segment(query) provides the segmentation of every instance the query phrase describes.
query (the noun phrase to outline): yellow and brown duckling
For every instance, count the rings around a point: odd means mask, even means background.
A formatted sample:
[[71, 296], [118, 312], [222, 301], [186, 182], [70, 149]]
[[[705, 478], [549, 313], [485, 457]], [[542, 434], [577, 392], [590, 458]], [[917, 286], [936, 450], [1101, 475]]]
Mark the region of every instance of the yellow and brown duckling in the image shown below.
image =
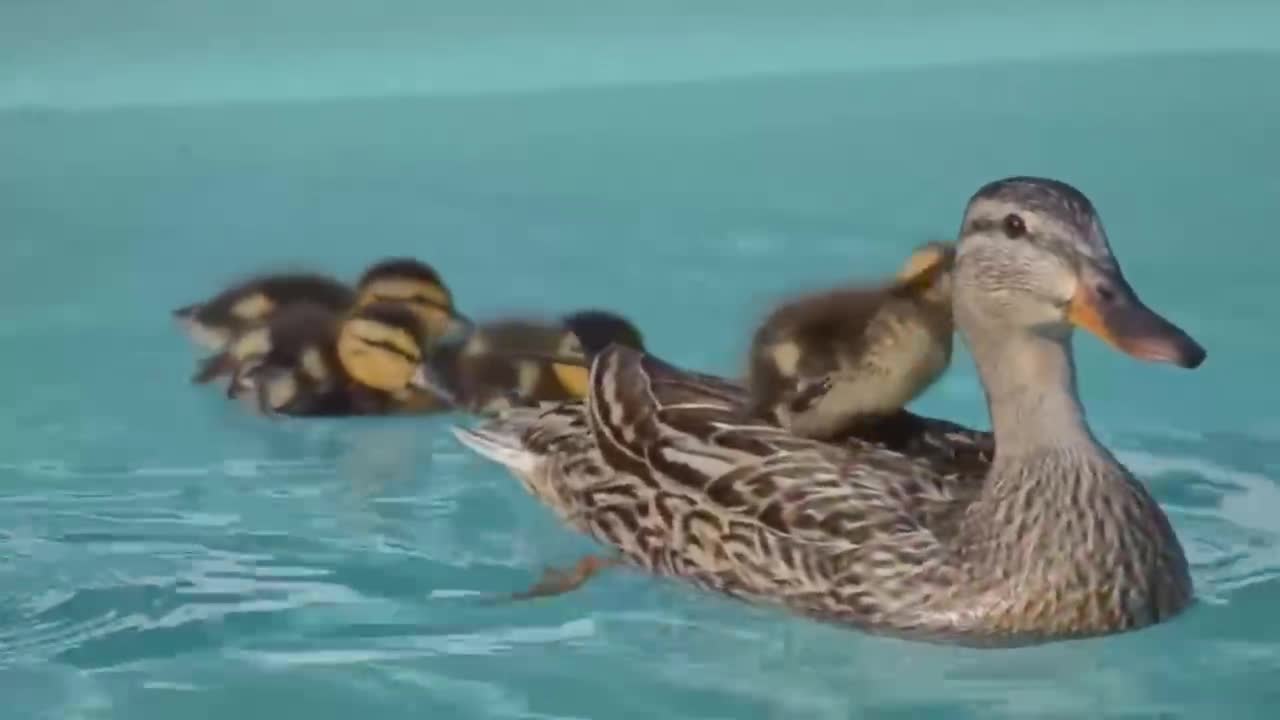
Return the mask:
[[579, 400], [585, 398], [588, 392], [590, 366], [594, 357], [613, 344], [641, 351], [645, 350], [643, 335], [635, 325], [625, 317], [608, 311], [591, 309], [566, 315], [562, 320], [563, 329], [551, 363], [551, 370], [560, 386], [570, 399]]
[[583, 310], [566, 315], [558, 322], [523, 319], [507, 319], [484, 324], [477, 329], [463, 346], [454, 363], [454, 374], [450, 384], [472, 412], [489, 413], [513, 406], [525, 406], [583, 398], [586, 391], [589, 356], [613, 342], [643, 350], [643, 337], [635, 325], [622, 316], [604, 310]]
[[193, 342], [209, 350], [220, 351], [249, 327], [263, 322], [282, 307], [303, 303], [337, 312], [345, 311], [355, 303], [356, 295], [350, 287], [335, 278], [316, 273], [279, 273], [253, 277], [236, 283], [206, 300], [176, 309], [173, 314]]
[[951, 275], [955, 249], [949, 243], [930, 243], [917, 248], [894, 280], [880, 287], [846, 288], [801, 297], [774, 310], [752, 337], [747, 381], [756, 413], [771, 418], [797, 436], [829, 440], [901, 410], [937, 380], [950, 364], [954, 332], [951, 307]]
[[430, 337], [438, 338], [467, 330], [469, 322], [454, 307], [452, 295], [436, 270], [423, 262], [410, 258], [389, 258], [375, 263], [364, 272], [353, 289], [335, 278], [315, 273], [282, 273], [256, 276], [233, 285], [205, 301], [185, 306], [172, 312], [195, 343], [217, 352], [242, 331], [267, 319], [282, 308], [299, 303], [306, 303], [341, 313], [379, 301], [396, 301], [411, 306]]
[[453, 295], [435, 268], [413, 258], [389, 258], [374, 264], [359, 278], [356, 288], [356, 307], [362, 307], [375, 302], [395, 302], [407, 306], [418, 319], [429, 346], [445, 341], [461, 340], [472, 331], [472, 322], [455, 307]]
[[[422, 397], [440, 390], [431, 385], [425, 367], [425, 337], [418, 317], [406, 306], [393, 302], [374, 302], [344, 316], [322, 306], [304, 303], [286, 306], [263, 322], [234, 336], [223, 351], [205, 362], [232, 376], [228, 394], [266, 415], [341, 415], [384, 414], [418, 411], [423, 402]], [[437, 399], [434, 404], [447, 405], [448, 399]]]
[[529, 318], [504, 318], [480, 324], [461, 346], [453, 358], [444, 358], [438, 367], [449, 375], [449, 381], [468, 410], [478, 413], [488, 413], [517, 404], [524, 404], [531, 399], [556, 397], [561, 392], [545, 359], [555, 351], [562, 330], [556, 322]]

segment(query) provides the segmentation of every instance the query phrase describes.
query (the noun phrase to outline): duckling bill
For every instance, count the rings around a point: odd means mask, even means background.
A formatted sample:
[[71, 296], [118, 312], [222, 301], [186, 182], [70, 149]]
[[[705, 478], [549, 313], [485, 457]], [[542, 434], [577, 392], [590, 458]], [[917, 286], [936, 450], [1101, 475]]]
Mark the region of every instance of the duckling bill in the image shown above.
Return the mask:
[[747, 382], [756, 414], [772, 419], [796, 435], [817, 439], [832, 439], [901, 410], [936, 381], [950, 364], [954, 334], [950, 295], [954, 247], [948, 243], [929, 243], [916, 249], [896, 277], [882, 286], [845, 288], [800, 297], [773, 310], [756, 332], [751, 343]]

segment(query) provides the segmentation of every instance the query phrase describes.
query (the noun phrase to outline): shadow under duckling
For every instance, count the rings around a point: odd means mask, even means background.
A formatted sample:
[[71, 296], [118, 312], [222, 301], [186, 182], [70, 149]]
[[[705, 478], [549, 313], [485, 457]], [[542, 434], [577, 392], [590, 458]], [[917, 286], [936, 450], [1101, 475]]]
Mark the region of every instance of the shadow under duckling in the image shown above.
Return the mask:
[[174, 309], [173, 314], [193, 342], [212, 351], [221, 351], [230, 340], [251, 326], [263, 322], [280, 309], [291, 305], [304, 303], [343, 313], [379, 301], [398, 301], [410, 306], [419, 317], [428, 335], [435, 337], [462, 334], [469, 330], [469, 321], [455, 309], [451, 293], [434, 267], [412, 258], [388, 258], [373, 264], [361, 275], [354, 288], [330, 276], [314, 273], [284, 273], [260, 275], [236, 283], [205, 301]]
[[587, 387], [587, 369], [576, 364], [589, 353], [602, 349], [612, 341], [643, 350], [643, 336], [633, 323], [618, 314], [594, 309], [567, 314], [558, 322], [518, 319], [502, 320], [480, 326], [463, 346], [454, 363], [452, 385], [467, 409], [474, 413], [487, 414], [514, 406], [530, 406], [545, 402], [559, 402], [584, 398]]
[[[234, 336], [222, 352], [207, 360], [232, 375], [227, 395], [241, 401], [256, 412], [266, 415], [323, 416], [393, 414], [416, 411], [423, 395], [435, 395], [439, 389], [432, 385], [425, 368], [424, 333], [418, 317], [406, 306], [393, 302], [375, 302], [344, 315], [321, 306], [304, 303], [286, 306], [263, 322]], [[448, 397], [437, 397], [436, 403], [449, 406]]]
[[747, 382], [755, 414], [770, 418], [795, 435], [826, 440], [874, 428], [879, 420], [893, 416], [932, 385], [950, 365], [954, 332], [951, 305], [951, 278], [955, 246], [935, 241], [916, 248], [894, 280], [880, 287], [846, 288], [804, 296], [776, 308], [752, 337]]

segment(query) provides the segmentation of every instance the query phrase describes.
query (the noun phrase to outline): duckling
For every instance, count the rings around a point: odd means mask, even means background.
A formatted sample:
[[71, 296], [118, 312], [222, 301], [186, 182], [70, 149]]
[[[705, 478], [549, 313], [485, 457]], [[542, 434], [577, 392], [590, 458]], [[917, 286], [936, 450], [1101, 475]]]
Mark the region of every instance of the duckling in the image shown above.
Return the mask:
[[543, 358], [554, 352], [561, 330], [555, 322], [526, 318], [506, 318], [484, 323], [475, 329], [452, 359], [450, 370], [451, 382], [462, 402], [471, 412], [485, 414], [518, 404], [524, 404], [532, 398], [553, 397], [558, 394], [558, 386]]
[[875, 426], [874, 420], [895, 414], [934, 383], [950, 364], [954, 334], [950, 295], [954, 245], [936, 242], [918, 246], [894, 280], [880, 287], [842, 289], [801, 297], [774, 310], [755, 333], [751, 344], [747, 382], [756, 414], [771, 418], [793, 434], [827, 441], [855, 429]]
[[468, 336], [472, 329], [472, 322], [455, 308], [453, 295], [435, 268], [413, 258], [400, 257], [381, 260], [366, 270], [357, 282], [355, 303], [358, 308], [374, 302], [397, 302], [408, 306], [419, 319], [425, 337], [433, 344], [446, 341], [459, 341]]
[[585, 398], [588, 392], [590, 365], [595, 356], [613, 343], [640, 351], [645, 351], [643, 335], [631, 321], [620, 315], [607, 311], [591, 309], [568, 314], [562, 320], [563, 330], [550, 367], [560, 386], [570, 399], [579, 400]]
[[234, 284], [205, 301], [184, 306], [173, 311], [175, 317], [193, 342], [200, 346], [216, 352], [221, 350], [243, 330], [264, 320], [279, 308], [297, 303], [306, 303], [336, 311], [345, 310], [353, 305], [356, 296], [352, 289], [332, 277], [310, 273], [287, 273], [256, 276]]
[[236, 335], [215, 361], [230, 370], [232, 380], [227, 393], [265, 415], [334, 415], [387, 414], [416, 410], [422, 395], [437, 392], [424, 366], [424, 334], [418, 317], [409, 308], [394, 302], [374, 302], [344, 316], [322, 306], [304, 303], [286, 306], [263, 323]]
[[[452, 295], [434, 268], [412, 258], [391, 258], [377, 262], [364, 272], [353, 290], [336, 279], [316, 274], [264, 275], [239, 283], [203, 303], [193, 304], [174, 311], [192, 339], [214, 351], [224, 350], [233, 337], [240, 347], [228, 357], [219, 353], [202, 364], [192, 380], [203, 383], [228, 375], [230, 359], [239, 365], [245, 359], [239, 355], [260, 352], [262, 326], [272, 314], [295, 304], [307, 304], [337, 313], [351, 312], [377, 302], [399, 302], [412, 310], [430, 344], [465, 337], [471, 322], [454, 308]], [[256, 334], [249, 331], [257, 326]]]
[[510, 407], [579, 399], [586, 394], [588, 358], [614, 341], [643, 350], [643, 338], [633, 323], [617, 314], [600, 310], [583, 310], [566, 315], [558, 322], [518, 319], [503, 320], [483, 325], [468, 339], [456, 361], [456, 386], [467, 407], [477, 413], [491, 413]]

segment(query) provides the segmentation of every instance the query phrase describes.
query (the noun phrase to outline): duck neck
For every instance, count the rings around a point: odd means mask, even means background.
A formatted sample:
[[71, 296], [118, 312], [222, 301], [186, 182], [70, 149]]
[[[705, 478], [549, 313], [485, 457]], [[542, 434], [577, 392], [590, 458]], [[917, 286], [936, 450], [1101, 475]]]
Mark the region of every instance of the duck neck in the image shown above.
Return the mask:
[[986, 395], [996, 444], [997, 463], [1002, 464], [1037, 455], [1050, 450], [1082, 455], [1082, 459], [1096, 459], [1102, 451], [1088, 427], [1084, 411], [1077, 394], [1076, 377], [1069, 334], [1055, 336], [1026, 331], [1000, 333], [998, 342], [987, 342], [970, 337], [970, 344]]

